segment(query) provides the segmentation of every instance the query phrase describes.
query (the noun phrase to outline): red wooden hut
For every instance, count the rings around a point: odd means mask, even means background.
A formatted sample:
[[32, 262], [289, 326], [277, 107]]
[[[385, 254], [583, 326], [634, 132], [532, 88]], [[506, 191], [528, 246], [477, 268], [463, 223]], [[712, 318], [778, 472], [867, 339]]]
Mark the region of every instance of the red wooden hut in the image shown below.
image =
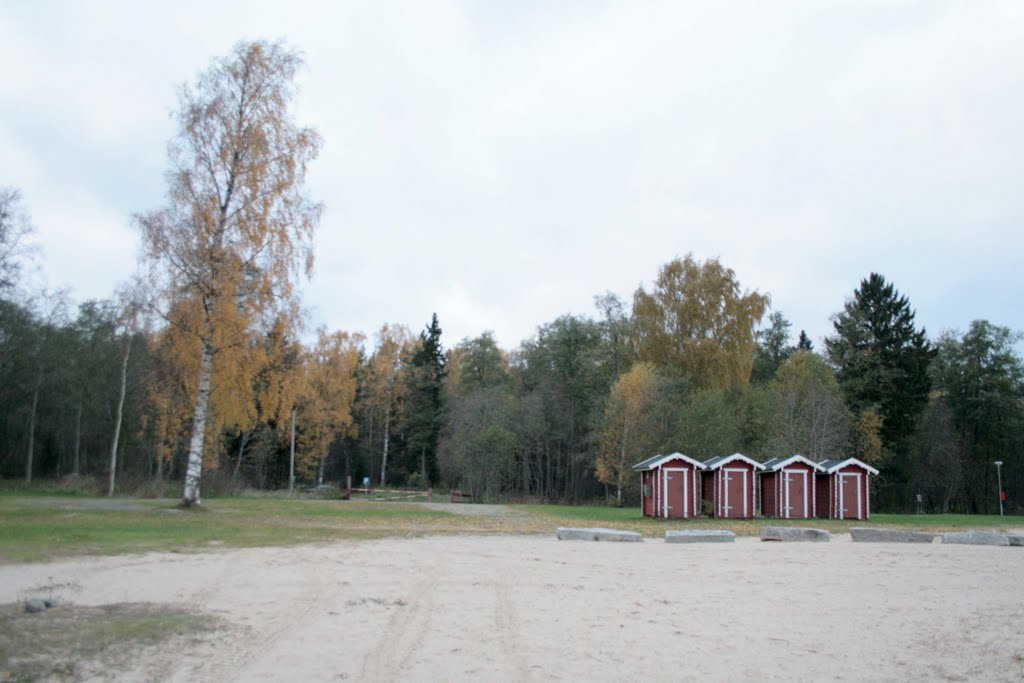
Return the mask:
[[818, 463], [820, 469], [817, 479], [816, 492], [818, 504], [817, 512], [818, 516], [839, 519], [868, 519], [870, 515], [870, 494], [869, 475], [879, 475], [878, 470], [855, 458], [849, 458], [844, 460], [828, 460]]
[[756, 474], [763, 469], [763, 465], [742, 454], [736, 453], [731, 455], [712, 458], [704, 463], [703, 488], [704, 499], [711, 502], [713, 515], [722, 518], [753, 518], [757, 512], [756, 497]]
[[784, 458], [774, 458], [764, 463], [764, 470], [759, 477], [760, 489], [761, 511], [763, 515], [770, 517], [797, 519], [811, 518], [815, 516], [816, 504], [816, 474], [822, 471], [819, 465], [800, 455], [792, 455]]
[[656, 455], [633, 466], [633, 470], [641, 473], [642, 493], [642, 511], [644, 516], [671, 518], [689, 518], [699, 515], [700, 472], [704, 467], [701, 462], [677, 452], [667, 455]]

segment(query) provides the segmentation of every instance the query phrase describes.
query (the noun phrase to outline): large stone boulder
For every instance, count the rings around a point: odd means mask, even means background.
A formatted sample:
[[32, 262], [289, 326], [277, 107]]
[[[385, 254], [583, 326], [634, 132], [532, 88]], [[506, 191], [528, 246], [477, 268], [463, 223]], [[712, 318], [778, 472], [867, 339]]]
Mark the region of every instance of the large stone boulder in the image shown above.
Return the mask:
[[760, 531], [760, 540], [765, 541], [794, 542], [830, 542], [830, 533], [824, 530], [802, 527], [789, 527], [767, 526]]
[[1007, 535], [1007, 538], [1010, 546], [1024, 546], [1024, 534], [1012, 533]]
[[615, 542], [639, 542], [643, 540], [642, 534], [636, 532], [603, 528], [569, 528], [559, 527], [556, 532], [556, 536], [560, 540], [610, 541]]
[[668, 543], [730, 543], [735, 541], [735, 533], [725, 530], [670, 530], [665, 532], [665, 541]]
[[1007, 536], [989, 531], [976, 531], [956, 532], [951, 532], [943, 534], [943, 543], [977, 545], [1008, 546], [1010, 544]]
[[925, 532], [908, 530], [866, 527], [852, 527], [850, 531], [851, 539], [855, 542], [911, 543], [932, 543], [937, 534]]

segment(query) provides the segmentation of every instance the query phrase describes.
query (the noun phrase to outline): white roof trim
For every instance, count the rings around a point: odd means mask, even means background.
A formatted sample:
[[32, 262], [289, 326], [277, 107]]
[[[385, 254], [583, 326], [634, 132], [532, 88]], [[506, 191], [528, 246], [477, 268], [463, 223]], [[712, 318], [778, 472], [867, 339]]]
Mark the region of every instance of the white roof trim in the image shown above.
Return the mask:
[[705, 469], [704, 464], [697, 460], [681, 453], [675, 451], [675, 453], [664, 455], [653, 461], [648, 463], [643, 469], [638, 471], [644, 471], [654, 469], [671, 460], [681, 459], [699, 469]]
[[740, 453], [735, 453], [731, 455], [722, 457], [720, 460], [710, 467], [710, 469], [717, 469], [733, 461], [739, 460], [753, 466], [757, 470], [763, 470], [764, 466], [760, 463]]
[[803, 456], [798, 454], [795, 454], [784, 458], [779, 458], [766, 469], [772, 471], [778, 471], [795, 462], [803, 463], [811, 466], [814, 470], [823, 472], [824, 468], [819, 464], [814, 462]]
[[849, 465], [855, 465], [864, 469], [874, 475], [878, 475], [880, 471], [858, 459], [851, 457], [839, 462], [824, 470], [826, 473], [831, 474]]

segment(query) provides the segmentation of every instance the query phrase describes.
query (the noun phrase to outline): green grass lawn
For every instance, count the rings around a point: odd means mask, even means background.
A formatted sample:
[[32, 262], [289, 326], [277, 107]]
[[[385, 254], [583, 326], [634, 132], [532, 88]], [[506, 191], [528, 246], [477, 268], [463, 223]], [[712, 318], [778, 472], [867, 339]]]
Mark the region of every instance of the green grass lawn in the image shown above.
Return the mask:
[[351, 538], [374, 538], [398, 535], [418, 535], [465, 530], [464, 518], [426, 509], [419, 505], [331, 500], [237, 497], [206, 500], [200, 510], [185, 510], [168, 501], [151, 501], [123, 498], [116, 499], [28, 497], [0, 494], [0, 562], [44, 560], [59, 556], [154, 551], [188, 552], [216, 546], [237, 547], [283, 545]]
[[126, 498], [110, 499], [76, 495], [56, 496], [48, 492], [25, 496], [26, 491], [0, 491], [0, 562], [38, 561], [67, 556], [157, 551], [172, 552], [194, 552], [217, 547], [274, 546], [353, 539], [450, 534], [550, 534], [557, 526], [603, 526], [637, 531], [649, 537], [660, 537], [669, 528], [728, 529], [739, 535], [756, 535], [765, 524], [812, 526], [840, 534], [857, 525], [898, 526], [933, 531], [979, 528], [1002, 530], [1024, 526], [1024, 519], [1011, 517], [954, 515], [873, 515], [870, 522], [829, 520], [721, 520], [706, 518], [687, 520], [661, 520], [642, 517], [638, 507], [619, 508], [600, 506], [512, 505], [493, 515], [460, 515], [425, 508], [422, 504], [361, 499], [347, 501], [296, 497], [231, 497], [207, 499], [200, 510], [182, 510], [175, 501]]
[[785, 520], [758, 518], [747, 520], [726, 520], [703, 517], [685, 520], [644, 518], [639, 507], [620, 508], [597, 506], [532, 505], [517, 507], [534, 515], [548, 518], [562, 526], [602, 525], [638, 531], [649, 536], [660, 536], [668, 528], [727, 529], [739, 535], [757, 535], [764, 525], [806, 526], [825, 529], [833, 533], [847, 533], [851, 526], [897, 526], [939, 532], [972, 528], [1002, 530], [1024, 527], [1024, 518], [975, 515], [915, 515], [873, 514], [870, 520], [833, 520], [829, 519]]

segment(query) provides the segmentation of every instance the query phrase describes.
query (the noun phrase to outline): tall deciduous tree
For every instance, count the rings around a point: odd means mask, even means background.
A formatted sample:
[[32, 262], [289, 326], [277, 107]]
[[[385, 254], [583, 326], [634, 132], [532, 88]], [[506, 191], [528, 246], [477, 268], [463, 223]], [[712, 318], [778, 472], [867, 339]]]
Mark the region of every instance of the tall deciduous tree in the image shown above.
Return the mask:
[[614, 486], [616, 503], [620, 508], [623, 504], [623, 492], [631, 473], [630, 466], [651, 455], [663, 440], [666, 430], [666, 422], [662, 417], [664, 404], [659, 393], [659, 379], [653, 364], [642, 362], [636, 364], [619, 378], [612, 387], [605, 409], [600, 451], [596, 466], [596, 479], [607, 485]]
[[10, 187], [0, 187], [0, 295], [14, 286], [20, 269], [20, 259], [28, 249], [27, 238], [33, 231], [33, 227], [23, 206], [20, 191]]
[[28, 415], [25, 479], [26, 483], [31, 483], [34, 469], [36, 434], [39, 415], [40, 400], [45, 381], [55, 375], [54, 368], [65, 365], [68, 359], [60, 357], [58, 342], [60, 335], [60, 331], [67, 323], [67, 308], [68, 302], [66, 292], [59, 291], [51, 293], [44, 292], [37, 304], [40, 308], [42, 323], [35, 332], [34, 338], [29, 346], [31, 398], [29, 402]]
[[128, 366], [136, 334], [139, 330], [141, 311], [141, 297], [128, 286], [119, 290], [117, 303], [118, 311], [112, 340], [120, 349], [120, 367], [114, 426], [109, 458], [107, 496], [113, 496], [116, 481], [118, 450], [124, 413], [124, 407], [128, 382]]
[[905, 450], [907, 437], [913, 432], [915, 419], [926, 402], [930, 386], [928, 366], [933, 354], [924, 330], [915, 328], [914, 313], [906, 296], [902, 295], [879, 274], [873, 273], [863, 280], [841, 312], [833, 320], [835, 335], [825, 339], [828, 356], [837, 370], [837, 378], [851, 410], [858, 415], [868, 408], [875, 407], [882, 419], [882, 438], [884, 447], [895, 455]]
[[522, 350], [520, 376], [525, 389], [531, 396], [524, 413], [527, 418], [540, 420], [541, 424], [522, 425], [532, 436], [527, 456], [534, 461], [530, 474], [524, 473], [524, 479], [539, 481], [536, 492], [550, 499], [579, 502], [595, 483], [594, 472], [598, 441], [597, 437], [604, 400], [616, 378], [601, 361], [606, 358], [601, 325], [591, 320], [575, 316], [562, 316], [538, 329], [536, 339], [525, 343]]
[[359, 362], [359, 349], [363, 341], [361, 334], [352, 336], [344, 332], [328, 333], [325, 328], [320, 328], [316, 345], [306, 359], [306, 379], [298, 407], [298, 416], [302, 429], [302, 447], [296, 468], [306, 475], [316, 467], [316, 485], [323, 484], [324, 465], [329, 447], [335, 439], [352, 435], [357, 430], [351, 413], [356, 391], [356, 372]]
[[498, 386], [507, 383], [510, 379], [508, 358], [505, 353], [498, 345], [490, 331], [486, 331], [478, 337], [464, 340], [458, 344], [453, 355], [454, 364], [458, 366], [457, 382], [453, 382], [453, 389], [463, 396], [478, 389]]
[[369, 430], [372, 434], [375, 430], [381, 435], [380, 448], [380, 485], [385, 486], [388, 480], [389, 460], [392, 454], [392, 428], [405, 400], [406, 384], [404, 380], [408, 370], [408, 363], [412, 341], [411, 332], [404, 325], [389, 325], [385, 324], [377, 334], [377, 347], [369, 360], [365, 378], [366, 400], [369, 411]]
[[990, 493], [994, 490], [994, 460], [1004, 462], [1004, 488], [1014, 491], [1015, 503], [1020, 504], [1020, 490], [1024, 483], [1024, 463], [1020, 457], [1024, 446], [1024, 363], [1013, 347], [1021, 337], [1007, 328], [979, 320], [972, 323], [969, 330], [961, 337], [951, 332], [943, 334], [938, 343], [938, 353], [934, 367], [934, 376], [937, 387], [948, 404], [959, 439], [966, 451], [965, 468], [965, 494], [971, 513], [996, 510], [996, 497]]
[[508, 386], [491, 385], [476, 388], [461, 396], [453, 405], [447, 420], [439, 451], [440, 468], [446, 481], [464, 490], [468, 490], [476, 499], [484, 499], [510, 490], [515, 473], [515, 459], [517, 448], [515, 428], [519, 412], [517, 399]]
[[684, 259], [677, 258], [662, 266], [650, 293], [640, 287], [634, 295], [633, 311], [637, 333], [640, 359], [677, 373], [697, 389], [726, 387], [749, 382], [755, 345], [755, 330], [770, 302], [767, 295], [742, 290], [734, 272], [713, 258], [700, 264], [689, 253]]
[[934, 512], [949, 513], [962, 502], [963, 494], [964, 447], [946, 396], [933, 396], [919, 418], [916, 436], [911, 453], [909, 480], [912, 494], [921, 496], [920, 507]]
[[769, 451], [777, 455], [801, 454], [815, 461], [845, 456], [848, 450], [850, 427], [850, 417], [832, 369], [820, 356], [808, 351], [796, 351], [779, 370], [770, 388], [771, 413]]
[[190, 331], [198, 340], [198, 373], [182, 504], [199, 504], [204, 442], [215, 357], [225, 346], [248, 343], [244, 338], [227, 339], [220, 335], [226, 327], [245, 334], [272, 318], [281, 301], [291, 299], [296, 273], [312, 271], [312, 239], [322, 208], [308, 199], [303, 190], [307, 165], [318, 154], [320, 139], [314, 130], [296, 125], [288, 112], [295, 95], [294, 77], [302, 62], [298, 54], [279, 43], [240, 42], [228, 57], [215, 59], [194, 87], [183, 86], [176, 115], [179, 130], [169, 145], [168, 202], [166, 208], [136, 217], [146, 260], [162, 278], [164, 292], [171, 301], [188, 301], [197, 308], [196, 324]]

